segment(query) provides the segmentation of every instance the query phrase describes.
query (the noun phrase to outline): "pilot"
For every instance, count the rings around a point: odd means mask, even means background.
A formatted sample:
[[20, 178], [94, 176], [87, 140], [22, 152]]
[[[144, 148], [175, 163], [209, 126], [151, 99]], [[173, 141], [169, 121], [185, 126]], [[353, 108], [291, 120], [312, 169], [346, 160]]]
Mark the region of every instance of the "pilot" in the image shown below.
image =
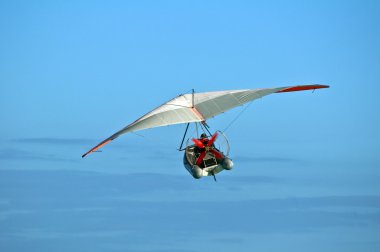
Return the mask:
[[[198, 140], [202, 142], [205, 145], [203, 146], [207, 146], [209, 140], [206, 134], [204, 133], [202, 133], [199, 139], [198, 137]], [[199, 154], [204, 151], [204, 148], [200, 148], [200, 147], [196, 145], [195, 148], [195, 153]]]
[[204, 133], [202, 133], [200, 139], [199, 140], [206, 146], [208, 144], [209, 140], [206, 134]]

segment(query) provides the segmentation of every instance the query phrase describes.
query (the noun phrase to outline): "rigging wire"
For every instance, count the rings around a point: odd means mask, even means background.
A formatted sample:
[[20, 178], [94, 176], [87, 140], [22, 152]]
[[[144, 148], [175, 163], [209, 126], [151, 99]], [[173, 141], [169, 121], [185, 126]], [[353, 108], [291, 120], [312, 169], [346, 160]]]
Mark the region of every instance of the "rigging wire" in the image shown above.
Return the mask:
[[239, 112], [237, 116], [234, 116], [236, 117], [232, 120], [231, 121], [226, 127], [223, 131], [220, 131], [223, 133], [227, 131], [240, 117], [248, 108], [251, 104], [252, 104], [253, 100], [251, 101]]
[[199, 137], [198, 124], [199, 123], [195, 123], [196, 131], [196, 135], [198, 139]]
[[140, 137], [145, 138], [145, 136], [141, 134], [134, 132], [132, 132], [130, 133]]
[[207, 126], [200, 122], [198, 122], [203, 132], [207, 134], [208, 132], [209, 136], [212, 136], [212, 133], [208, 130]]

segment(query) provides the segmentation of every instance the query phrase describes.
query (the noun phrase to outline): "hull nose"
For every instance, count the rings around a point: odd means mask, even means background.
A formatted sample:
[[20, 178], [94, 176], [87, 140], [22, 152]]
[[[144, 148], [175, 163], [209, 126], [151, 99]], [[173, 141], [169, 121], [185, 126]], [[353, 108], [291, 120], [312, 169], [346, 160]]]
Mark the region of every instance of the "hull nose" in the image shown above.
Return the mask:
[[192, 173], [192, 175], [195, 179], [199, 179], [204, 176], [203, 174], [203, 170], [198, 166], [197, 165], [193, 165], [191, 175]]
[[222, 164], [223, 168], [227, 170], [231, 170], [233, 167], [233, 161], [231, 159], [227, 158], [225, 158], [222, 162]]

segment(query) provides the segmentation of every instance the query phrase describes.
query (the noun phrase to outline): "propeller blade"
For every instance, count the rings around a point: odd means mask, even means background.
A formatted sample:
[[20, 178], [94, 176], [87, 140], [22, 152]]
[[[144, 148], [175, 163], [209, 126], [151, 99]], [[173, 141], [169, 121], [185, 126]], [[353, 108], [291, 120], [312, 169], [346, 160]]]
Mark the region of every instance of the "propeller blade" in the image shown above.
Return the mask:
[[203, 141], [198, 140], [200, 139], [192, 138], [192, 141], [200, 148], [205, 148], [205, 145], [201, 142]]
[[211, 151], [215, 156], [217, 159], [221, 159], [224, 158], [224, 155], [221, 153], [213, 149], [210, 149], [210, 153]]
[[213, 145], [218, 136], [218, 134], [216, 131], [215, 133], [212, 137], [208, 143], [207, 147], [208, 146], [209, 147]]
[[205, 151], [201, 153], [196, 163], [199, 167], [202, 163], [203, 161], [203, 160], [206, 155], [206, 151]]

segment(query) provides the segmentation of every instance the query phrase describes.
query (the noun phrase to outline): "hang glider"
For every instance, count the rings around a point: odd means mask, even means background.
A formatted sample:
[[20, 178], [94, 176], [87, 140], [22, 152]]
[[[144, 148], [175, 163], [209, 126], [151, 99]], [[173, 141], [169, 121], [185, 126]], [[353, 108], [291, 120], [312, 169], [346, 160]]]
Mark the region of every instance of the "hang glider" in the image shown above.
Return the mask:
[[218, 115], [238, 106], [244, 105], [249, 102], [270, 94], [277, 93], [312, 90], [330, 87], [326, 85], [312, 84], [314, 85], [307, 85], [283, 87], [274, 88], [237, 90], [186, 94], [181, 95], [167, 102], [148, 113], [129, 125], [120, 130], [94, 147], [82, 156], [82, 158], [93, 152], [95, 152], [118, 137], [124, 134], [141, 130], [157, 127], [176, 124], [196, 122], [203, 122]]

